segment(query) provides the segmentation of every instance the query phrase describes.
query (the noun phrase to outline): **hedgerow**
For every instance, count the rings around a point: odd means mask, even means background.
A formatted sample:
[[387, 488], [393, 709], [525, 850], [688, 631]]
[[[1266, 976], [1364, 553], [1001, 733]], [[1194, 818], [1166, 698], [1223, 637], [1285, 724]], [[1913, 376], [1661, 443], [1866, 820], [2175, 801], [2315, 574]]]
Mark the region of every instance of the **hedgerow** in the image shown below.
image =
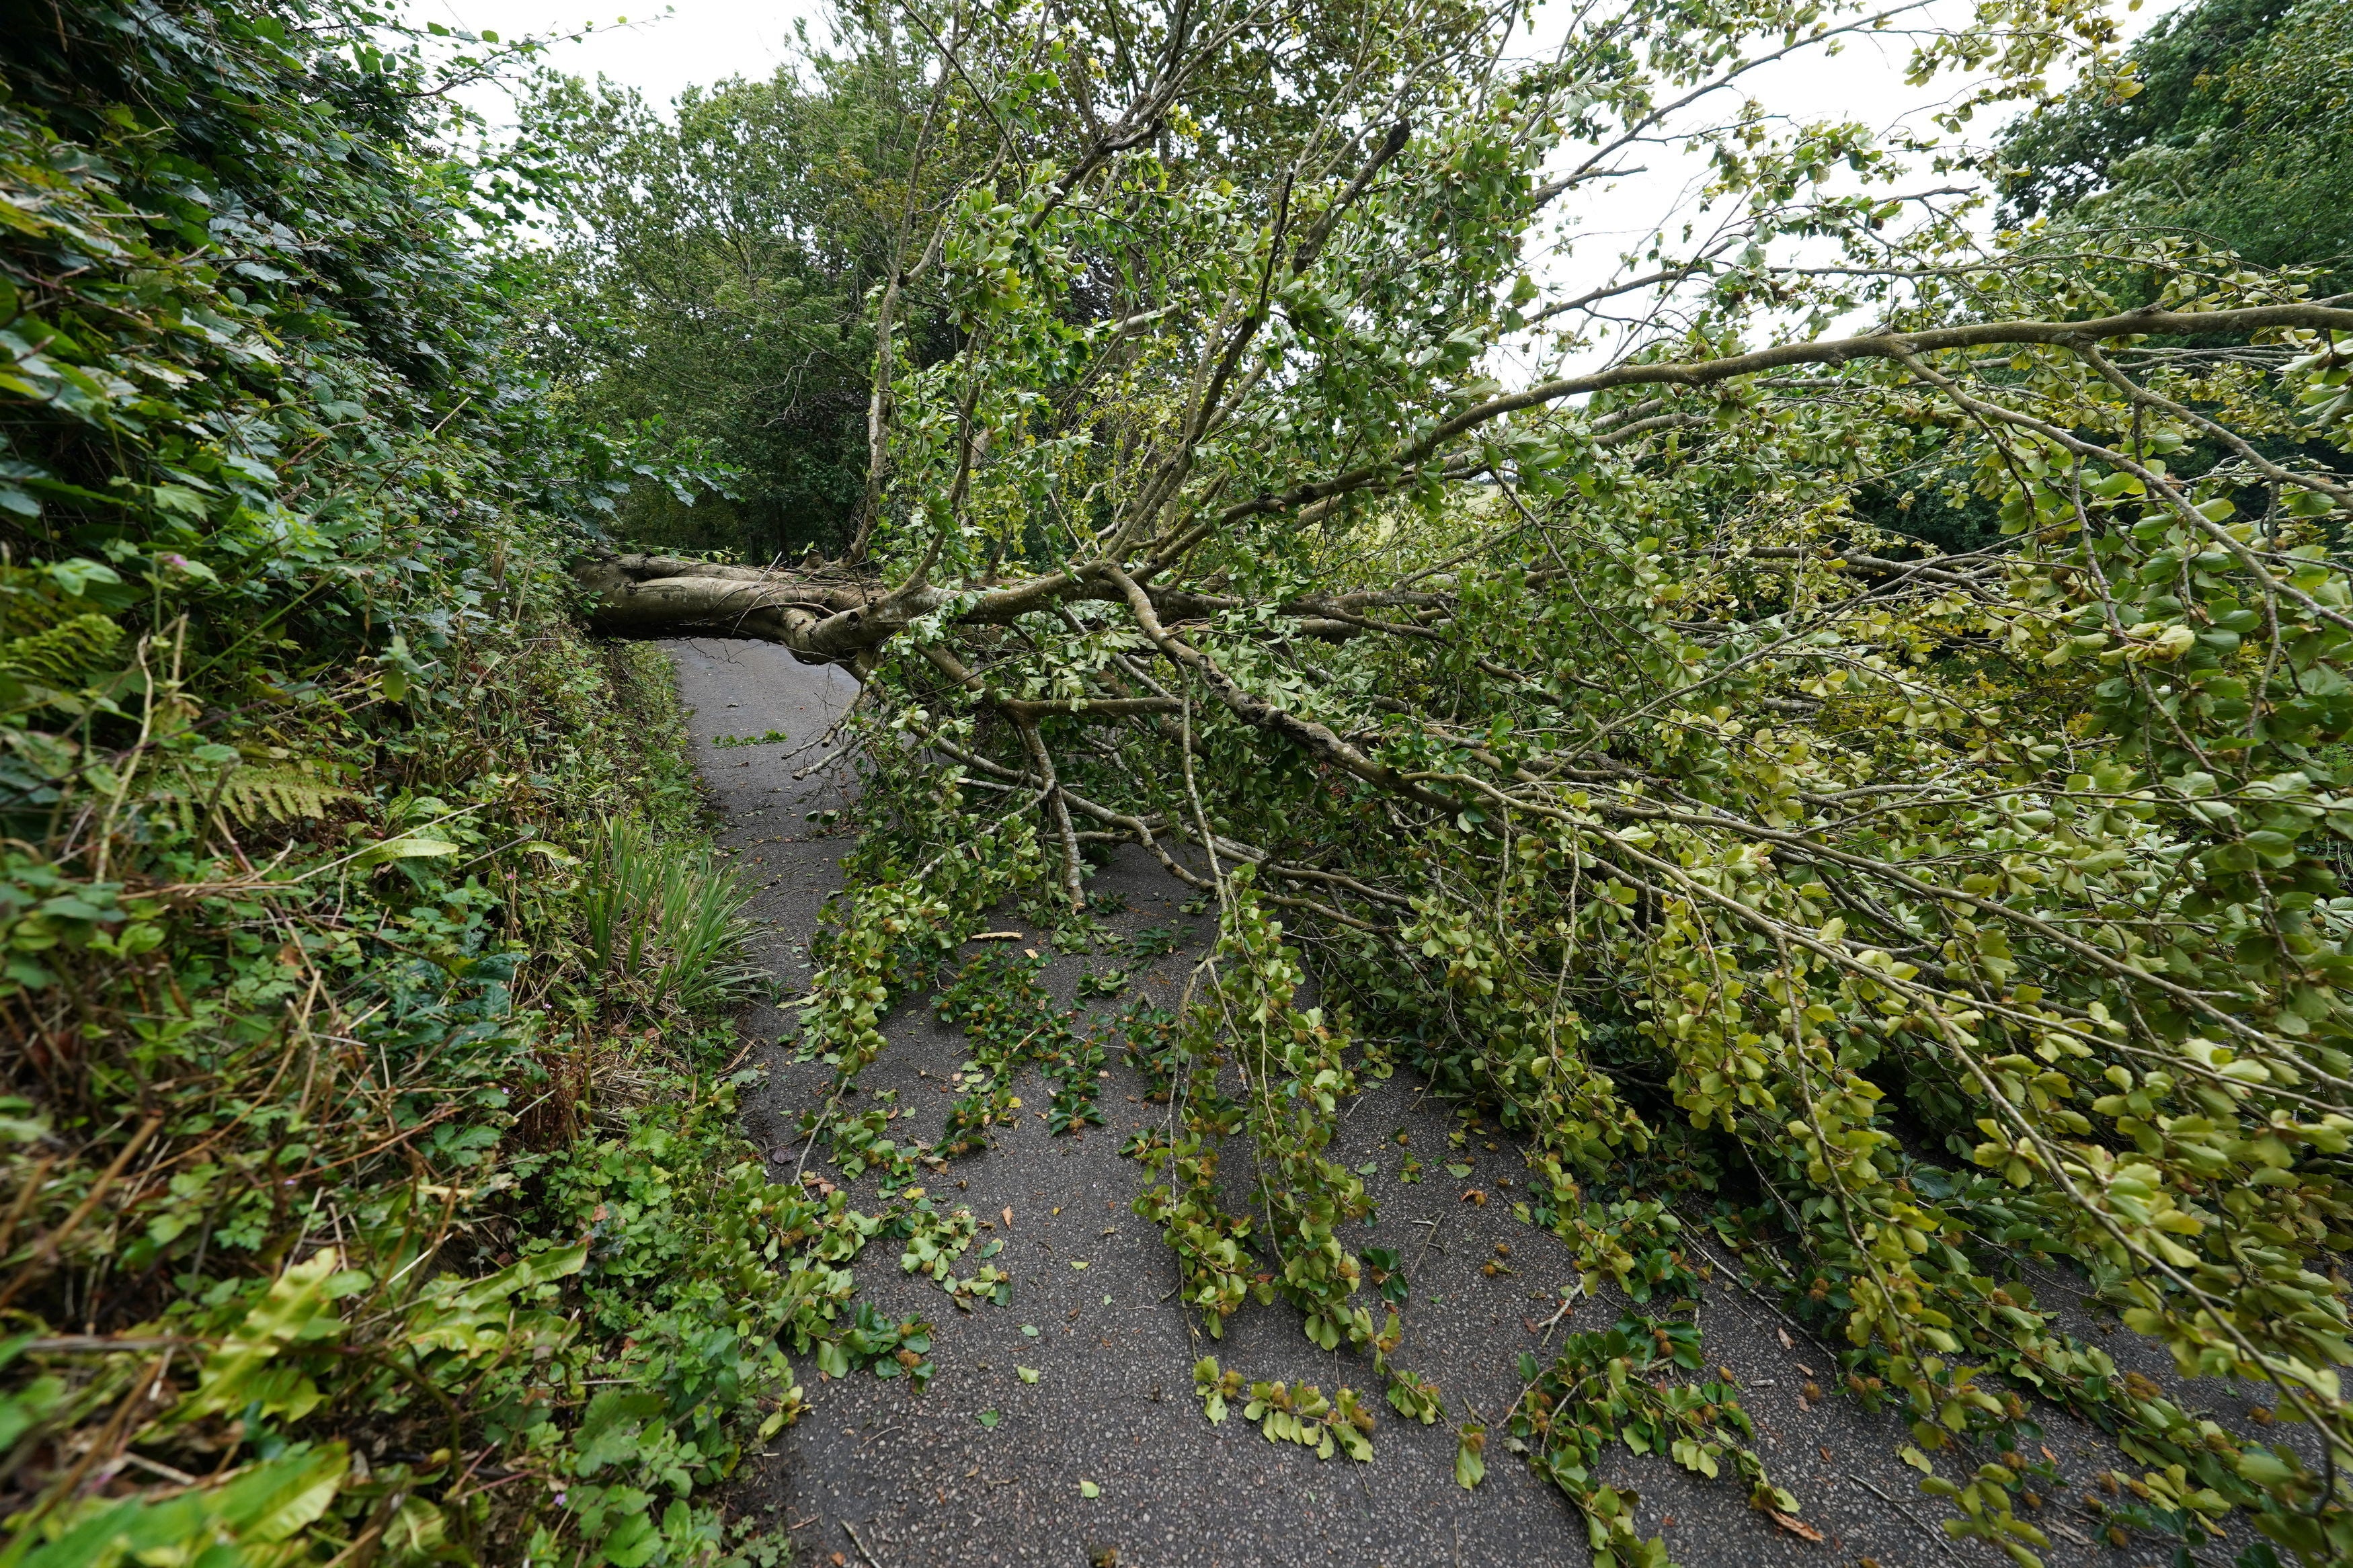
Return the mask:
[[[845, 1270], [872, 1225], [813, 1194], [773, 1185], [739, 1133], [720, 1012], [742, 995], [740, 894], [696, 846], [701, 816], [664, 660], [586, 641], [558, 570], [638, 468], [623, 444], [566, 421], [512, 339], [530, 258], [511, 242], [512, 174], [459, 156], [465, 126], [437, 116], [443, 88], [529, 48], [412, 31], [364, 7], [80, 1], [0, 16], [0, 1504], [11, 1568], [139, 1562], [702, 1561], [723, 1550], [711, 1488], [800, 1406], [783, 1348], [852, 1337]], [[619, 962], [590, 962], [617, 929], [631, 945]], [[655, 870], [620, 876], [617, 844]]]

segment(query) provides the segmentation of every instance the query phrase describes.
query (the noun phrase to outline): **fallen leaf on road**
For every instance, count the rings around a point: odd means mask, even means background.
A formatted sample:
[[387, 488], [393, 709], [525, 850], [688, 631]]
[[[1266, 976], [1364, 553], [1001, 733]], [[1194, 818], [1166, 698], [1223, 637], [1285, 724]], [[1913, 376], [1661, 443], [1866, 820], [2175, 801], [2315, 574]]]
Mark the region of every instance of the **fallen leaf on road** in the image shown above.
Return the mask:
[[1013, 1226], [1013, 1209], [1008, 1205], [1002, 1210], [1002, 1218], [1005, 1229], [1010, 1230]]
[[1017, 1366], [1016, 1371], [1021, 1381], [1026, 1384], [1034, 1384], [1039, 1382], [1041, 1374], [1039, 1369]]
[[1775, 1331], [1781, 1347], [1786, 1351], [1794, 1351], [1794, 1343], [1786, 1330], [1777, 1327]]
[[1823, 1533], [1808, 1523], [1776, 1510], [1767, 1510], [1768, 1517], [1780, 1528], [1811, 1542], [1820, 1543], [1825, 1540]]
[[1075, 1270], [1083, 1270], [1089, 1267], [1089, 1261], [1082, 1259], [1070, 1259], [1070, 1266]]
[[992, 1430], [996, 1428], [1001, 1418], [1000, 1413], [993, 1409], [981, 1412], [976, 1418], [984, 1427]]
[[1087, 1499], [1094, 1499], [1100, 1497], [1100, 1488], [1094, 1481], [1082, 1479], [1079, 1485], [1082, 1497]]
[[1021, 1326], [1021, 1331], [1025, 1335], [1033, 1339], [1039, 1337], [1040, 1331], [1036, 1325], [1026, 1323]]

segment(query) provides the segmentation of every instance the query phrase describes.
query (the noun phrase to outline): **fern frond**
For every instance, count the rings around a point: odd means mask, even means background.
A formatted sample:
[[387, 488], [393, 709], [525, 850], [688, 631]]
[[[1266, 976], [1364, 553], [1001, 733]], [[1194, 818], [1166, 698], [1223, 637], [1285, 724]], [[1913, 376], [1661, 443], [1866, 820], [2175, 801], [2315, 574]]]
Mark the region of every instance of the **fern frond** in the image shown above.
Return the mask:
[[254, 762], [239, 760], [228, 763], [226, 769], [191, 763], [153, 785], [149, 798], [170, 812], [184, 832], [195, 832], [197, 822], [216, 805], [244, 826], [324, 817], [336, 804], [362, 798], [337, 782], [332, 766], [307, 762]]
[[0, 674], [58, 689], [78, 688], [90, 671], [105, 667], [124, 636], [121, 627], [102, 614], [85, 613], [38, 632], [0, 642]]
[[317, 775], [304, 767], [246, 765], [234, 769], [220, 786], [220, 804], [244, 825], [252, 826], [264, 821], [282, 822], [324, 816], [335, 803], [360, 798], [354, 792]]
[[17, 566], [0, 559], [0, 647], [14, 639], [49, 630], [78, 614], [78, 603], [61, 595], [57, 581], [47, 573]]

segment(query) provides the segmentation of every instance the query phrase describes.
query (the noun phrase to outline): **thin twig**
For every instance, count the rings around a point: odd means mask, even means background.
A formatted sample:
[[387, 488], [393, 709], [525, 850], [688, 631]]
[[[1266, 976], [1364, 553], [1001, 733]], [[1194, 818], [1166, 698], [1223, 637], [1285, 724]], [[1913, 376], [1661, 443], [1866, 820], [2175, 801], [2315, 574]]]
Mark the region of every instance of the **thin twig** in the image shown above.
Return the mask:
[[1894, 1509], [1917, 1528], [1929, 1536], [1957, 1561], [1968, 1562], [1942, 1531], [1932, 1529], [1901, 1501], [1886, 1493], [1860, 1473], [1853, 1473], [1852, 1479]]

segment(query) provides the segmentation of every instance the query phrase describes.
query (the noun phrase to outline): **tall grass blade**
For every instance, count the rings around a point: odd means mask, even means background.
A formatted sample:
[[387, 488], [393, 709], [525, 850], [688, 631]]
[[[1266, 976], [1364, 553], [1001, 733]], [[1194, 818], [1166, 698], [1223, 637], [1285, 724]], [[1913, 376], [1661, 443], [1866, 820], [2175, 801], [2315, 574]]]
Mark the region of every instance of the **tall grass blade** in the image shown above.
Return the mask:
[[711, 1011], [755, 990], [763, 975], [745, 955], [753, 926], [743, 914], [752, 897], [738, 877], [707, 849], [681, 851], [656, 844], [641, 824], [617, 818], [601, 823], [592, 840], [587, 868], [590, 889], [585, 902], [587, 946], [608, 994], [627, 1008], [650, 1013]]

